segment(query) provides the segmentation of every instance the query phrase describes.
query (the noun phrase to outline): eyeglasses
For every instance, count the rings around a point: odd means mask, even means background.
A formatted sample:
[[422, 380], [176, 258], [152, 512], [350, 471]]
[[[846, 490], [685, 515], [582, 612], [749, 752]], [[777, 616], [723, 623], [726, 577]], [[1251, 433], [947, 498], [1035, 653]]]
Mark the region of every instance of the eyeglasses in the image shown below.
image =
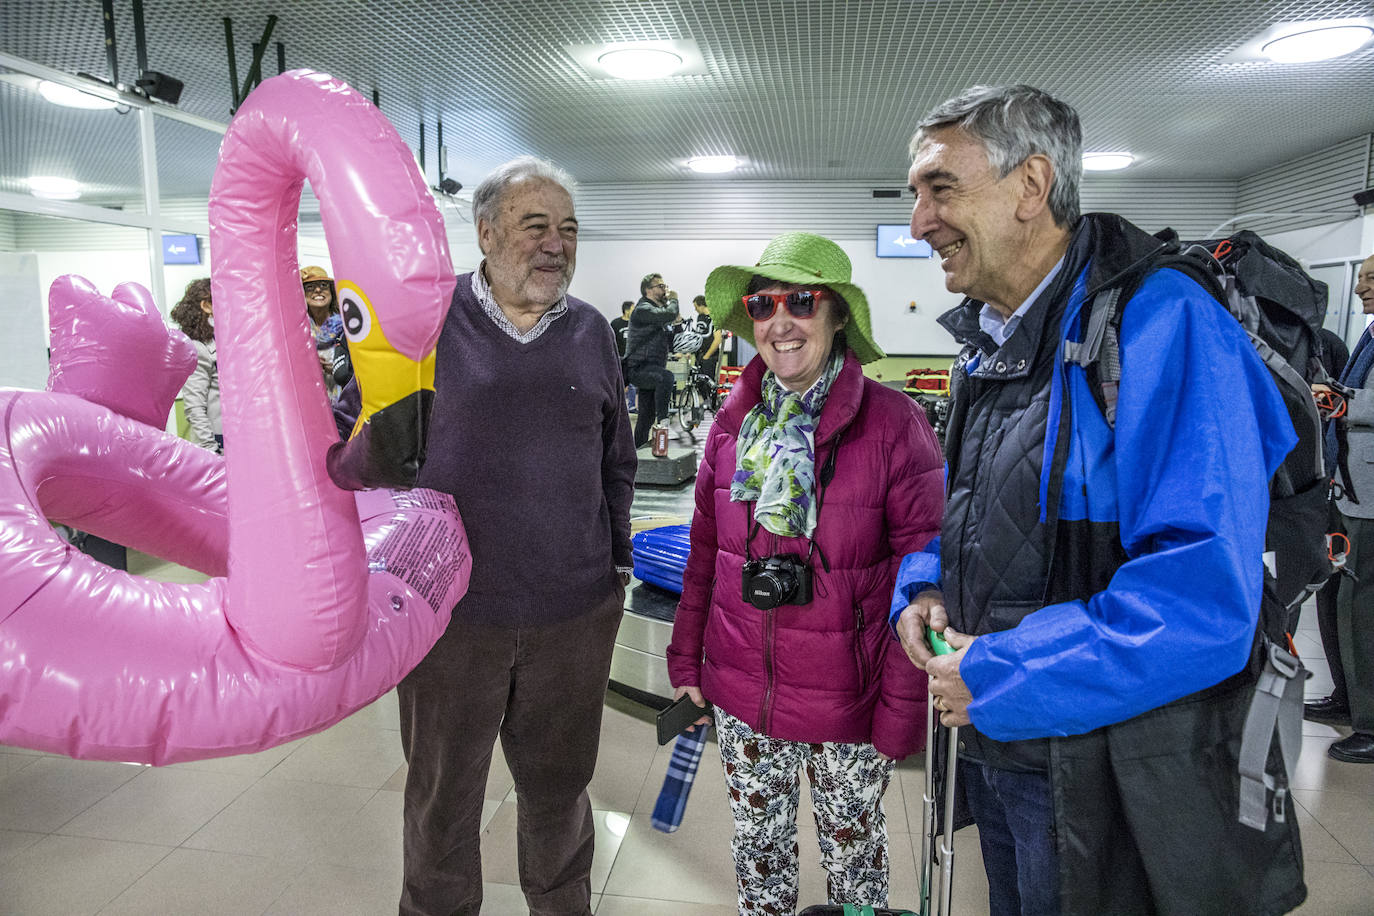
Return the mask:
[[666, 289], [667, 285], [664, 283], [658, 283], [660, 284], [655, 284], [648, 287], [648, 289]]
[[808, 319], [814, 316], [823, 293], [823, 290], [797, 290], [787, 293], [755, 293], [741, 297], [750, 318], [757, 322], [767, 321], [773, 317], [779, 305], [785, 306], [788, 313], [799, 319]]
[[327, 281], [311, 281], [304, 284], [304, 289], [308, 292], [328, 292], [331, 284]]

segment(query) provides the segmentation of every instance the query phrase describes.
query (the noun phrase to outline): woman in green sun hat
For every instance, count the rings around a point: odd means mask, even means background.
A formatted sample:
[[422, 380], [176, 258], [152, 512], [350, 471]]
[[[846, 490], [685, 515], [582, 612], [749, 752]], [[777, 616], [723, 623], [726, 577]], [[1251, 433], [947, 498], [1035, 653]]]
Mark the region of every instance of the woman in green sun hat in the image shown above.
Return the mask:
[[758, 350], [713, 422], [698, 475], [691, 547], [667, 662], [677, 695], [713, 705], [735, 829], [732, 843], [740, 912], [794, 912], [797, 894], [796, 816], [801, 768], [808, 773], [831, 904], [887, 905], [887, 833], [881, 801], [896, 760], [922, 749], [926, 676], [909, 662], [886, 623], [897, 569], [903, 556], [919, 551], [938, 534], [943, 490], [942, 457], [923, 412], [905, 395], [865, 378], [860, 366], [883, 355], [873, 339], [866, 296], [852, 281], [849, 258], [835, 242], [807, 233], [787, 233], [771, 241], [755, 266], [719, 266], [706, 281], [706, 300], [715, 323], [748, 339]]

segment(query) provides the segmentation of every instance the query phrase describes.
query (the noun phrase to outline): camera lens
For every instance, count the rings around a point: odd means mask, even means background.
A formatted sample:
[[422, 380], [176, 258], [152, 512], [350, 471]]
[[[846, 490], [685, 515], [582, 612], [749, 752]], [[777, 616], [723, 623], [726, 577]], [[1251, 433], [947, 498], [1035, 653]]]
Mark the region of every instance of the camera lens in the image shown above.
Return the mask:
[[771, 609], [783, 604], [796, 588], [796, 577], [791, 571], [775, 568], [767, 568], [755, 574], [750, 580], [746, 598], [757, 609]]

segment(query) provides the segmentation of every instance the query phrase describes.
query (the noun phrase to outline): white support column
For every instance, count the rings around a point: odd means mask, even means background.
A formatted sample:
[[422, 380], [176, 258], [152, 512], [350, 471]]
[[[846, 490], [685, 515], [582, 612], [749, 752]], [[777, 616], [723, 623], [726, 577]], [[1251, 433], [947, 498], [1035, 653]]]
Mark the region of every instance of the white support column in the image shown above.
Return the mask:
[[155, 126], [153, 113], [147, 107], [137, 111], [140, 138], [145, 208], [149, 223], [148, 234], [148, 250], [151, 285], [150, 290], [154, 299], [165, 318], [171, 309], [166, 296], [162, 242], [163, 229], [160, 210], [160, 196], [156, 154]]

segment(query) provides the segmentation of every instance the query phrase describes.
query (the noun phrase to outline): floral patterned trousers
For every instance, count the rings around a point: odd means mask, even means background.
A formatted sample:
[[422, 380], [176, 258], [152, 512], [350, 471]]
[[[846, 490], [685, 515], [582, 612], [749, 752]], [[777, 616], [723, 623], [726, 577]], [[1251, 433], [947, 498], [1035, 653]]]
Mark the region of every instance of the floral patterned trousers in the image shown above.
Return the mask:
[[799, 772], [804, 767], [811, 790], [822, 864], [827, 873], [828, 903], [886, 906], [889, 884], [886, 823], [882, 800], [895, 764], [881, 757], [872, 744], [808, 743], [775, 739], [752, 731], [748, 725], [718, 708], [715, 715], [721, 757], [735, 826], [732, 844], [740, 914], [793, 914], [797, 905], [799, 870], [796, 819], [800, 796]]

